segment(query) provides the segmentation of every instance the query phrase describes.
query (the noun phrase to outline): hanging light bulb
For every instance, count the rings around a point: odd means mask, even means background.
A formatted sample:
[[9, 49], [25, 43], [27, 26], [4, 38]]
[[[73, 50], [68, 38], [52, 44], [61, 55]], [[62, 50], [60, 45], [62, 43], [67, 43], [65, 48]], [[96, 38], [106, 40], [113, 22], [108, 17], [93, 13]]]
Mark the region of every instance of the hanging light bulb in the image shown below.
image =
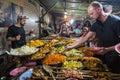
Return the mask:
[[65, 20], [67, 17], [66, 13], [64, 16]]
[[66, 15], [67, 13], [65, 10], [64, 14]]

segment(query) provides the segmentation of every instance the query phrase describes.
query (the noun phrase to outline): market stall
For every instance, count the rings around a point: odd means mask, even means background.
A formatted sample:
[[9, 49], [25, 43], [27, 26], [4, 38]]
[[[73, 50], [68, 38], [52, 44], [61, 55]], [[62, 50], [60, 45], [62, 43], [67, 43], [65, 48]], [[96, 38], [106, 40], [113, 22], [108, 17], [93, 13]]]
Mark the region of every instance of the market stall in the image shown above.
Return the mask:
[[[91, 47], [91, 48], [88, 47], [84, 44], [80, 45], [80, 47], [75, 49], [73, 49], [66, 51], [65, 49], [66, 45], [73, 43], [76, 40], [72, 39], [64, 38], [57, 36], [55, 38], [55, 36], [51, 38], [53, 39], [48, 38], [39, 40], [40, 39], [34, 40], [32, 40], [25, 45], [18, 49], [10, 50], [12, 51], [8, 52], [7, 51], [8, 55], [13, 55], [15, 58], [16, 56], [20, 59], [18, 65], [15, 69], [10, 72], [10, 75], [14, 77], [12, 78], [16, 78], [20, 80], [108, 80], [119, 79], [120, 74], [116, 74], [109, 71], [109, 70], [106, 66], [100, 59], [93, 57], [95, 51], [99, 49], [95, 47], [96, 48]], [[24, 53], [22, 52], [25, 51]], [[20, 64], [22, 65], [19, 65]]]

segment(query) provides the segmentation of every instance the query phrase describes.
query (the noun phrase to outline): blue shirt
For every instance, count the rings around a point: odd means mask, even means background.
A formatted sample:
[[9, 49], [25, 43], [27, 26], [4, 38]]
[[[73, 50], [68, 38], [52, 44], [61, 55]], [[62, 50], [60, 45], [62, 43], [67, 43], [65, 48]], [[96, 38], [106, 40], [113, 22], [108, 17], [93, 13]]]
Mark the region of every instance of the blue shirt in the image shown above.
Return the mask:
[[75, 33], [78, 37], [79, 36], [82, 34], [82, 29], [77, 29], [79, 28], [75, 29]]

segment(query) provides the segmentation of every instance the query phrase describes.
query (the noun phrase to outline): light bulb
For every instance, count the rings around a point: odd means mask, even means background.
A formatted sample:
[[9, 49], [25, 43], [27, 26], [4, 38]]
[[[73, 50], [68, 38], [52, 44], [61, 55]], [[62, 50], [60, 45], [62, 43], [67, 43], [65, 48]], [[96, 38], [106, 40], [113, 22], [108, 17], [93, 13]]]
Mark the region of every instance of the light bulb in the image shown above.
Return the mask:
[[66, 10], [64, 13], [65, 14], [67, 14]]

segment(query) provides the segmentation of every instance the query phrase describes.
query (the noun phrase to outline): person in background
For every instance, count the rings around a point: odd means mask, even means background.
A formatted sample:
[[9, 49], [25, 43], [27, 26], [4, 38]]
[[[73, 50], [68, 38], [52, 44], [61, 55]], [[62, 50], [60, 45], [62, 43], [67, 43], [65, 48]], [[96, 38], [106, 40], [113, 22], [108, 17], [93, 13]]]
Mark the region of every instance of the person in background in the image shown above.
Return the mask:
[[90, 28], [91, 27], [91, 23], [89, 19], [87, 19], [89, 18], [85, 16], [84, 20], [83, 27], [87, 27]]
[[58, 34], [60, 31], [60, 24], [56, 24], [56, 28], [55, 26], [56, 30], [55, 28], [55, 34]]
[[47, 27], [47, 23], [46, 22], [43, 22], [40, 24], [41, 28], [40, 33], [40, 37], [45, 37], [49, 36], [49, 35]]
[[49, 24], [47, 28], [47, 31], [49, 35], [51, 35], [55, 33], [55, 30], [53, 25], [51, 24]]
[[6, 39], [10, 41], [11, 41], [11, 47], [14, 48], [18, 48], [26, 44], [26, 37], [25, 33], [24, 26], [26, 23], [26, 21], [27, 17], [25, 16], [18, 16], [17, 23], [12, 25], [12, 26], [9, 27], [7, 32]]
[[110, 14], [112, 13], [112, 5], [106, 4], [107, 5], [103, 5], [103, 9], [105, 13]]
[[73, 31], [75, 31], [75, 35], [78, 37], [80, 37], [82, 35], [83, 31], [82, 27], [83, 29], [82, 23], [78, 23], [80, 24], [77, 24], [76, 29]]
[[69, 34], [72, 35], [74, 35], [76, 37], [80, 37], [83, 33], [83, 27], [81, 22], [79, 22], [79, 24], [78, 22], [76, 26], [73, 30], [69, 30]]
[[36, 39], [36, 36], [35, 31], [36, 33], [35, 29], [31, 29], [29, 33], [28, 34], [30, 38], [28, 39], [31, 40]]
[[69, 37], [68, 28], [67, 30], [68, 27], [65, 22], [63, 22], [60, 27], [60, 30], [58, 34], [57, 35], [65, 37]]
[[86, 20], [83, 25], [83, 35], [84, 37], [87, 33], [87, 31], [88, 33], [91, 27], [91, 24], [89, 20]]
[[120, 56], [118, 54], [115, 50], [115, 45], [119, 43], [120, 41], [120, 17], [110, 14], [109, 15], [103, 11], [103, 7], [102, 4], [96, 1], [94, 1], [89, 5], [88, 10], [88, 12], [91, 18], [95, 20], [95, 21], [92, 25], [92, 27], [91, 27], [89, 32], [84, 36], [81, 37], [77, 40], [72, 45], [68, 45], [66, 49], [67, 50], [74, 48], [80, 47], [79, 46], [79, 45], [87, 41], [93, 36], [94, 36], [99, 39], [99, 45], [96, 46], [99, 47], [99, 51], [98, 51], [94, 54], [100, 55], [99, 57], [103, 62], [103, 63], [107, 64], [107, 65], [111, 72], [118, 73], [120, 73]]

